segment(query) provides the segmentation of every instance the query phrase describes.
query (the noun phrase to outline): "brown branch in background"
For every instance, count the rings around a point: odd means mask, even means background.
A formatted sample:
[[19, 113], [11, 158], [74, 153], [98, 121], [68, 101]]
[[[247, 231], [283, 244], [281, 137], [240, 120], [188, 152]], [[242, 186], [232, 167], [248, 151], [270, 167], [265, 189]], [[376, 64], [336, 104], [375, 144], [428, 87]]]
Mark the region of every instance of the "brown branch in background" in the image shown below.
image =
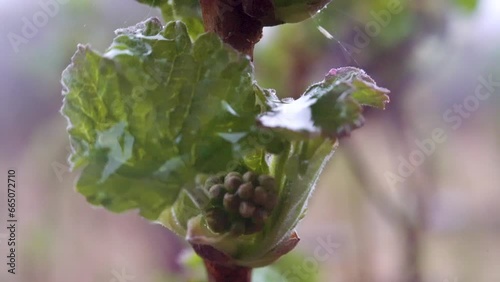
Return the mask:
[[403, 237], [404, 257], [402, 276], [403, 282], [418, 282], [422, 281], [420, 270], [420, 262], [419, 262], [421, 242], [420, 241], [420, 232], [418, 219], [407, 216], [390, 198], [383, 194], [381, 190], [376, 189], [376, 178], [371, 175], [372, 171], [366, 164], [363, 159], [359, 154], [359, 150], [352, 144], [343, 144], [345, 153], [347, 154], [348, 163], [351, 167], [351, 170], [360, 184], [360, 188], [367, 198], [380, 213], [388, 219], [394, 226], [400, 230]]
[[377, 179], [371, 175], [371, 170], [365, 163], [362, 156], [359, 155], [359, 149], [351, 142], [347, 142], [343, 144], [343, 150], [347, 156], [347, 163], [360, 185], [361, 191], [365, 194], [367, 198], [380, 213], [387, 218], [389, 222], [393, 223], [397, 226], [407, 226], [412, 225], [411, 219], [406, 216], [392, 200], [377, 189], [374, 179]]

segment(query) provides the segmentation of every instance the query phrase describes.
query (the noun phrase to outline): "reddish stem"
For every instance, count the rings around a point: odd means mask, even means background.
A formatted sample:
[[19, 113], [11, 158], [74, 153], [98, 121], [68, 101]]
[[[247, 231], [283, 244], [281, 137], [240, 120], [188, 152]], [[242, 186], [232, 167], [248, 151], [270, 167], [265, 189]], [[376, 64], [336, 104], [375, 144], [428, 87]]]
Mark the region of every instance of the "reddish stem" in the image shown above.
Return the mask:
[[[204, 261], [207, 272], [209, 282], [250, 282], [251, 280], [252, 268], [239, 265], [236, 265], [233, 258], [209, 245], [198, 244], [190, 242], [193, 249]], [[290, 252], [298, 243], [300, 239], [295, 231], [294, 231], [287, 240], [286, 239], [273, 249], [270, 254], [276, 259]]]
[[205, 30], [211, 32], [217, 33], [222, 40], [230, 45], [237, 50], [252, 57], [254, 46], [260, 39], [262, 35], [263, 24], [257, 19], [245, 13], [242, 0], [200, 0]]
[[251, 282], [252, 269], [247, 267], [240, 266], [234, 265], [225, 265], [219, 264], [209, 260], [204, 259], [204, 261], [207, 272], [209, 282]]
[[234, 261], [227, 255], [208, 245], [192, 244], [193, 250], [202, 258], [203, 258], [209, 282], [250, 282], [251, 278], [252, 268], [247, 267], [234, 264]]

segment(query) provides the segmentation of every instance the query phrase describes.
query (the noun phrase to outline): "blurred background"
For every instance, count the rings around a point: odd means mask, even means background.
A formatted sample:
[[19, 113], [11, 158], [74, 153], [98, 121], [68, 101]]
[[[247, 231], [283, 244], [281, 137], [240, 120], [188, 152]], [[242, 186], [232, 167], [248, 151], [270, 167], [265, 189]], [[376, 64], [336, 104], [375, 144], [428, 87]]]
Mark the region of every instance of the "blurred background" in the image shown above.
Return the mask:
[[[381, 85], [392, 90], [391, 103], [386, 111], [366, 111], [366, 126], [339, 142], [341, 146], [323, 174], [309, 208], [308, 215], [297, 228], [303, 240], [297, 249], [273, 267], [273, 271], [290, 281], [365, 282], [403, 282], [407, 281], [452, 282], [500, 281], [500, 122], [500, 3], [496, 0], [377, 0], [365, 1], [335, 0], [320, 15], [304, 23], [268, 28], [255, 53], [255, 67], [258, 81], [262, 86], [277, 89], [279, 96], [299, 96], [309, 84], [320, 80], [330, 68], [350, 65], [363, 68]], [[92, 281], [105, 282], [195, 281], [201, 270], [183, 267], [179, 260], [186, 257], [186, 244], [162, 227], [143, 220], [134, 212], [115, 214], [91, 206], [73, 189], [77, 173], [68, 172], [69, 141], [65, 130], [66, 122], [58, 112], [62, 104], [60, 74], [69, 63], [78, 43], [89, 43], [97, 50], [104, 51], [111, 42], [116, 28], [129, 26], [160, 13], [132, 0], [91, 1], [87, 0], [34, 0], [14, 1], [0, 0], [0, 168], [4, 176], [10, 167], [17, 170], [18, 230], [18, 262], [16, 275], [7, 274], [5, 262], [7, 229], [0, 228], [1, 281], [80, 282]], [[0, 189], [0, 221], [6, 222], [6, 190]], [[56, 9], [43, 9], [48, 2], [56, 3]], [[262, 281], [279, 281], [276, 275]]]

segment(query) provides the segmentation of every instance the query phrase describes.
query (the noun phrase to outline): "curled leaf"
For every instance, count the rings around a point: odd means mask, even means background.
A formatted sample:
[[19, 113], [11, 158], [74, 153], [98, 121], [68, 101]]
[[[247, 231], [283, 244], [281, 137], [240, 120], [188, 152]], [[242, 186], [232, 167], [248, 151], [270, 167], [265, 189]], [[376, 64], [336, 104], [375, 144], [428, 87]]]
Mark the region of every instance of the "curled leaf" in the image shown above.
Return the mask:
[[259, 121], [261, 126], [291, 136], [298, 136], [302, 138], [309, 138], [317, 136], [322, 136], [334, 139], [345, 135], [349, 135], [351, 131], [362, 126], [364, 122], [362, 105], [370, 106], [385, 109], [385, 104], [389, 102], [388, 90], [377, 86], [373, 80], [363, 71], [352, 67], [333, 69], [328, 73], [323, 81], [313, 85], [297, 100], [279, 100], [273, 99], [270, 103], [271, 110], [261, 115]]

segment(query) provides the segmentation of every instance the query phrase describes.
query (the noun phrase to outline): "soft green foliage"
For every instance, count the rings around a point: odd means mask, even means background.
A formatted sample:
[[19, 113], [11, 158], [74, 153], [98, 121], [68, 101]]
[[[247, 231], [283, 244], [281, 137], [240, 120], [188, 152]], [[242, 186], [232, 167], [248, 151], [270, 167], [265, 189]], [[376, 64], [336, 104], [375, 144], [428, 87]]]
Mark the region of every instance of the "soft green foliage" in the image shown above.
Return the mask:
[[275, 16], [277, 19], [286, 23], [293, 23], [300, 22], [309, 18], [314, 15], [320, 10], [326, 6], [332, 0], [271, 0], [274, 8]]
[[167, 21], [178, 20], [182, 20], [189, 28], [189, 32], [192, 37], [195, 37], [203, 32], [204, 30], [203, 24], [201, 18], [201, 12], [199, 2], [199, 0], [135, 0], [137, 1], [151, 6], [160, 8], [163, 18]]
[[214, 34], [204, 34], [193, 45], [183, 23], [171, 22], [163, 29], [156, 18], [132, 28], [121, 30], [108, 51], [102, 55], [85, 46], [81, 46], [73, 58], [73, 62], [63, 74], [63, 82], [66, 88], [63, 112], [70, 121], [69, 131], [74, 152], [70, 160], [76, 167], [85, 166], [77, 186], [79, 192], [86, 196], [90, 202], [118, 212], [136, 208], [140, 208], [142, 216], [155, 220], [163, 210], [174, 203], [183, 187], [193, 187], [196, 173], [212, 173], [224, 170], [230, 161], [240, 158], [249, 145], [247, 139], [253, 129], [255, 116], [260, 110], [256, 106], [250, 62], [247, 58], [224, 46]]
[[468, 11], [474, 11], [476, 8], [478, 4], [478, 0], [454, 0], [454, 3], [455, 1], [457, 5]]

